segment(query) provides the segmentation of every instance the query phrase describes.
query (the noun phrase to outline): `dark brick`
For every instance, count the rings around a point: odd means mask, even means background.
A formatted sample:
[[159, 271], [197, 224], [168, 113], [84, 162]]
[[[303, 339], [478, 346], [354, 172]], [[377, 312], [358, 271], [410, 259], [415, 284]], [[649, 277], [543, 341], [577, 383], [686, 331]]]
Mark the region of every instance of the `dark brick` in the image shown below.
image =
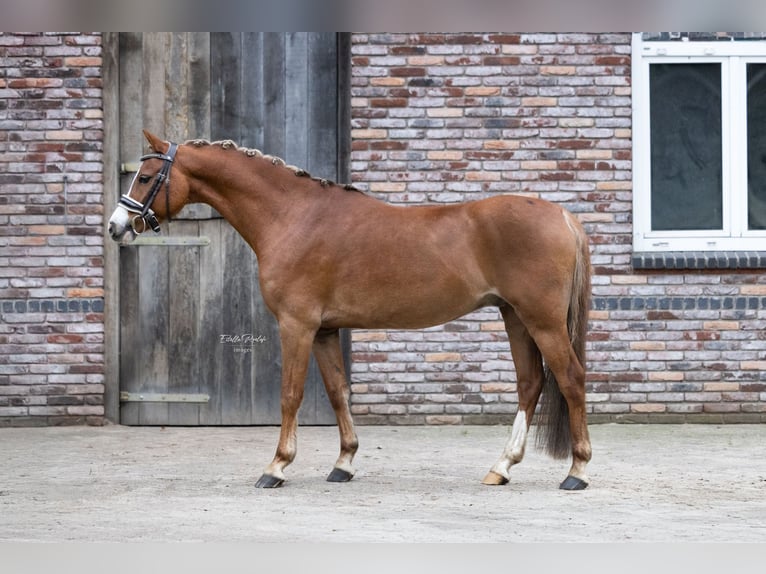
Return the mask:
[[592, 149], [595, 145], [595, 141], [586, 139], [578, 139], [576, 140], [559, 140], [556, 144], [558, 148], [563, 149]]
[[417, 87], [426, 87], [443, 86], [444, 80], [440, 78], [431, 78], [425, 77], [423, 78], [413, 78], [408, 81], [408, 86]]
[[520, 58], [513, 56], [485, 56], [483, 60], [483, 64], [487, 66], [514, 66], [520, 64]]
[[407, 98], [372, 98], [370, 101], [370, 106], [375, 107], [381, 108], [402, 107], [406, 107], [408, 102]]
[[416, 46], [409, 45], [405, 46], [395, 46], [391, 48], [390, 53], [393, 55], [423, 55], [427, 53], [426, 47], [422, 46]]
[[521, 44], [521, 36], [518, 34], [488, 34], [487, 40], [492, 43], [505, 44]]
[[66, 395], [64, 396], [49, 396], [47, 399], [47, 404], [50, 406], [83, 405], [83, 397], [75, 395]]
[[391, 76], [398, 77], [426, 76], [426, 71], [424, 67], [397, 67], [395, 68], [390, 68], [389, 72]]
[[489, 118], [483, 121], [485, 127], [491, 129], [507, 129], [516, 128], [520, 127], [521, 123], [521, 119], [511, 118]]
[[484, 40], [481, 35], [453, 34], [446, 35], [444, 40], [446, 44], [453, 44], [476, 45], [482, 44]]

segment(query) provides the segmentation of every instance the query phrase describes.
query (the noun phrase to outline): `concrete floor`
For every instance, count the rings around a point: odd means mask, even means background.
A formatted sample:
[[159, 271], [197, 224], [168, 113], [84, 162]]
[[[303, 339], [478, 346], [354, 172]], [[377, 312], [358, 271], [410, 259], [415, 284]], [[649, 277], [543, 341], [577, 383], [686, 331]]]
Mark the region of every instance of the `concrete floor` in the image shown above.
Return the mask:
[[273, 455], [279, 431], [274, 427], [224, 428], [174, 428], [100, 427], [0, 429], [0, 541], [79, 541], [436, 542], [611, 542], [634, 541], [689, 542], [766, 542], [766, 425], [604, 425], [590, 426], [594, 454], [589, 470], [591, 485], [585, 492], [561, 492], [557, 487], [568, 471], [568, 461], [555, 461], [528, 447], [526, 459], [511, 470], [511, 483], [501, 487], [485, 487], [480, 481], [499, 455], [511, 429], [499, 426], [359, 427], [360, 449], [355, 461], [357, 475], [350, 483], [336, 484], [324, 481], [337, 456], [338, 439], [335, 427], [300, 427], [297, 459], [287, 470], [288, 480], [280, 490], [257, 490], [252, 485]]

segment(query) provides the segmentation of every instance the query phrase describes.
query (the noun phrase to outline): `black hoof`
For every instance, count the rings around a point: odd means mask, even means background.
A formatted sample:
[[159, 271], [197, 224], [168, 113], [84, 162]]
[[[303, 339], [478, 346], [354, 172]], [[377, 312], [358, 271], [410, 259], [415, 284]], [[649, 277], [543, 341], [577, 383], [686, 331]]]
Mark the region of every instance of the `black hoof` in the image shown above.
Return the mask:
[[280, 487], [284, 483], [284, 479], [275, 477], [267, 474], [263, 474], [258, 480], [255, 485], [256, 488], [275, 488]]
[[588, 487], [588, 483], [580, 479], [570, 475], [560, 484], [559, 488], [563, 490], [574, 491], [579, 490], [583, 490]]
[[353, 478], [353, 474], [341, 469], [337, 468], [333, 468], [333, 469], [326, 479], [329, 482], [348, 482]]

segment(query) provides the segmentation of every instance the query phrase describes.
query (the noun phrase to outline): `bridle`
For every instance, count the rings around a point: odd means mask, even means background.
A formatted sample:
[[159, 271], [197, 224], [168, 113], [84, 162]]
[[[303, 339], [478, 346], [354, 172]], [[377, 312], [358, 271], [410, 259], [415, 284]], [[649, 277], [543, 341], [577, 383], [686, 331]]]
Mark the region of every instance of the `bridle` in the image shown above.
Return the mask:
[[[129, 212], [136, 214], [131, 221], [131, 227], [136, 234], [143, 233], [149, 226], [156, 233], [160, 232], [159, 222], [151, 206], [164, 183], [166, 187], [166, 212], [168, 220], [170, 219], [169, 200], [170, 171], [179, 145], [171, 142], [167, 154], [155, 153], [147, 154], [140, 157], [140, 162], [150, 159], [163, 159], [163, 164], [156, 176], [146, 200], [142, 203], [124, 194], [120, 197], [118, 204]], [[141, 171], [140, 166], [129, 188], [132, 189]], [[139, 231], [138, 227], [139, 220], [141, 224]]]

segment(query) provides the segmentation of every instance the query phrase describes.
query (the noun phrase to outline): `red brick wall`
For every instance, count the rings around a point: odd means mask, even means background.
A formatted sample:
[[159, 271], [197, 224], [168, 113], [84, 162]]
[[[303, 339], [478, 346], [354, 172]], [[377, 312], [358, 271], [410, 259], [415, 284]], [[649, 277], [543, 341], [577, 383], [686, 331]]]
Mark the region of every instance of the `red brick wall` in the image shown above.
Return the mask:
[[0, 42], [0, 425], [99, 424], [103, 422], [104, 365], [103, 286], [101, 34], [19, 34], [3, 33]]
[[[576, 213], [589, 232], [592, 249], [594, 306], [589, 341], [588, 409], [592, 420], [679, 421], [766, 421], [766, 387], [760, 373], [766, 364], [766, 344], [764, 340], [766, 280], [761, 272], [635, 271], [632, 267], [631, 35], [625, 34], [357, 34], [353, 35], [352, 128], [353, 147], [351, 163], [353, 181], [386, 201], [399, 204], [440, 203], [477, 199], [499, 193], [529, 194], [560, 203]], [[446, 326], [422, 331], [356, 332], [353, 337], [353, 412], [361, 423], [435, 424], [510, 420], [517, 407], [515, 378], [502, 322], [496, 310], [483, 310]]]

